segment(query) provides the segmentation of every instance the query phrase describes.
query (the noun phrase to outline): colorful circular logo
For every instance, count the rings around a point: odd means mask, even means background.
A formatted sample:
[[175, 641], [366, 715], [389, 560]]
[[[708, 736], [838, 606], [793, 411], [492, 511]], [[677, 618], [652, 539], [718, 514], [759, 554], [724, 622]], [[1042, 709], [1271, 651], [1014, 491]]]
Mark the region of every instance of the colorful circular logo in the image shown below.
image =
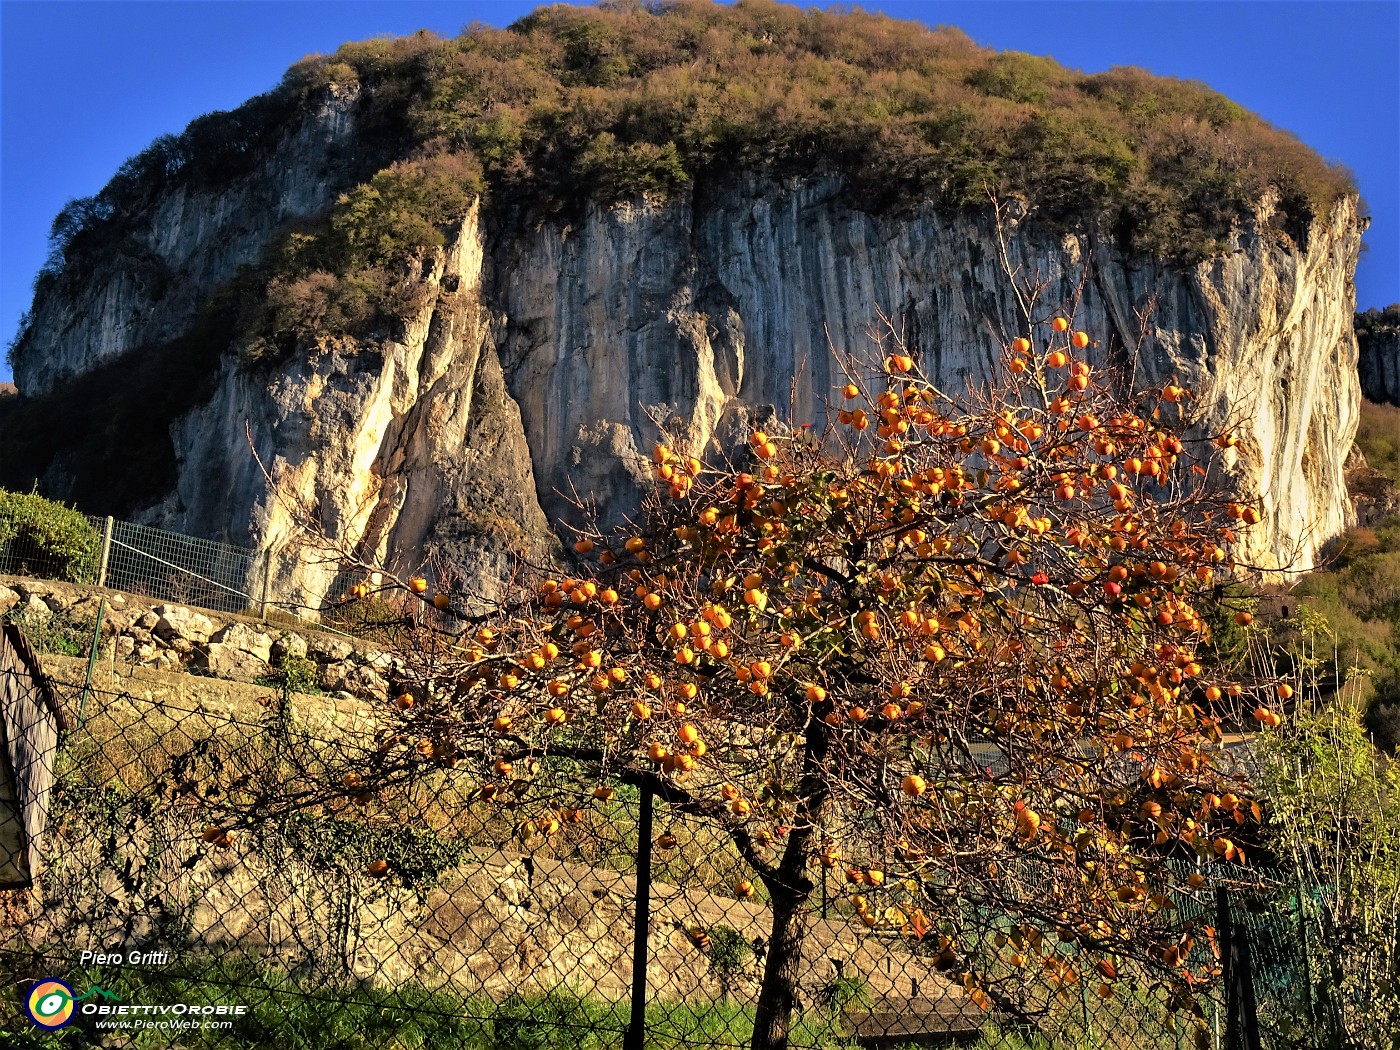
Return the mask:
[[75, 1013], [74, 996], [72, 988], [62, 980], [47, 978], [35, 984], [26, 1000], [26, 1010], [32, 1022], [39, 1027], [52, 1030], [64, 1027], [72, 1021]]

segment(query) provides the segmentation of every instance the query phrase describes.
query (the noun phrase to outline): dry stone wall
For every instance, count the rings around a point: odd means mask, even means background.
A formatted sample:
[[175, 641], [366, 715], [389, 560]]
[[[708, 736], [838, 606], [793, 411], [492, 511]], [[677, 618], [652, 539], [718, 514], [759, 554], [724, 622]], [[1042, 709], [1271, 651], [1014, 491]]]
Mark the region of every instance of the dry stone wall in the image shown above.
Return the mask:
[[401, 659], [361, 641], [308, 629], [301, 631], [129, 595], [68, 584], [0, 576], [0, 614], [41, 629], [65, 624], [71, 640], [87, 631], [87, 645], [97, 619], [99, 600], [105, 596], [109, 604], [103, 618], [100, 655], [110, 663], [245, 682], [270, 681], [290, 657], [302, 660], [314, 686], [341, 699], [387, 699], [402, 668]]

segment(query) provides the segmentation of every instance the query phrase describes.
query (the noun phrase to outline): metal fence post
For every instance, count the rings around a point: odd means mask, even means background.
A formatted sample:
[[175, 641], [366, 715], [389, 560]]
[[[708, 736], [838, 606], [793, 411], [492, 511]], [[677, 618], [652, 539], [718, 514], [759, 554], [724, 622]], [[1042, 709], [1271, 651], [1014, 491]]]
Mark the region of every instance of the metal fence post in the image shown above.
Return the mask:
[[105, 587], [109, 564], [110, 550], [114, 524], [113, 516], [107, 516], [105, 522], [99, 569], [99, 575], [97, 583], [98, 587]]
[[[1224, 1030], [1224, 1046], [1233, 1049], [1230, 1027], [1232, 995], [1232, 945], [1233, 935], [1228, 900], [1228, 892], [1224, 886], [1218, 886], [1216, 893], [1216, 930], [1222, 970], [1222, 991], [1225, 1002], [1227, 1019]], [[1214, 1004], [1213, 1017], [1216, 1050], [1222, 1049], [1220, 1013], [1219, 1004]]]
[[[105, 597], [100, 600], [83, 689], [81, 697], [78, 719], [78, 731], [82, 731], [85, 725], [86, 705], [99, 649], [101, 633], [105, 613], [106, 601]], [[109, 518], [109, 531], [111, 519]]]
[[261, 621], [266, 623], [268, 609], [270, 574], [270, 547], [264, 551], [261, 596]]
[[648, 954], [648, 941], [651, 869], [653, 795], [650, 785], [644, 784], [641, 788], [641, 806], [639, 815], [636, 866], [636, 892], [632, 990], [629, 1025], [624, 1037], [623, 1050], [644, 1050], [645, 1033], [646, 973]]
[[1228, 892], [1223, 885], [1217, 888], [1217, 933], [1223, 964], [1223, 982], [1226, 1001], [1226, 1015], [1224, 1039], [1226, 1050], [1261, 1050], [1257, 1016], [1257, 1007], [1253, 985], [1248, 926], [1244, 923], [1235, 923], [1229, 905]]

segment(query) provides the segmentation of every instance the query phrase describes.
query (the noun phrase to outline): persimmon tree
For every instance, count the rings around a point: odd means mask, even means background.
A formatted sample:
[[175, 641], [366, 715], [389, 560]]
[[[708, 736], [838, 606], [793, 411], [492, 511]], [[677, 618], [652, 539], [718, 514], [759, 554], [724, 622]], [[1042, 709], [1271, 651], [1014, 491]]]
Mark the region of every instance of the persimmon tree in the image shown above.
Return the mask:
[[[1230, 574], [1237, 531], [1258, 516], [1214, 487], [1211, 456], [1234, 441], [1228, 434], [1190, 435], [1190, 394], [1174, 384], [1139, 392], [1084, 359], [1091, 339], [1056, 316], [1011, 342], [992, 379], [957, 394], [940, 389], [901, 348], [863, 367], [851, 360], [827, 429], [772, 427], [729, 453], [659, 444], [654, 451], [654, 485], [637, 520], [617, 531], [581, 530], [571, 571], [524, 573], [496, 610], [472, 619], [423, 579], [380, 578], [423, 603], [403, 650], [409, 678], [358, 793], [412, 762], [478, 769], [481, 797], [520, 802], [519, 783], [541, 759], [568, 759], [603, 799], [619, 781], [651, 789], [676, 809], [719, 822], [767, 891], [773, 913], [752, 1046], [783, 1047], [795, 1003], [810, 900], [822, 868], [842, 868], [855, 910], [867, 926], [894, 925], [982, 1007], [1031, 1012], [1026, 974], [1053, 990], [1082, 980], [1109, 998], [1126, 964], [1151, 976], [1183, 1010], [1215, 968], [1208, 941], [1173, 902], [1205, 881], [1177, 863], [1243, 863], [1240, 826], [1259, 820], [1260, 807], [1218, 759], [1222, 720], [1232, 707], [1274, 723], [1272, 682], [1223, 682], [1202, 664], [1207, 611]], [[559, 829], [558, 813], [524, 815], [546, 836]], [[972, 942], [990, 931], [997, 916], [992, 957]]]

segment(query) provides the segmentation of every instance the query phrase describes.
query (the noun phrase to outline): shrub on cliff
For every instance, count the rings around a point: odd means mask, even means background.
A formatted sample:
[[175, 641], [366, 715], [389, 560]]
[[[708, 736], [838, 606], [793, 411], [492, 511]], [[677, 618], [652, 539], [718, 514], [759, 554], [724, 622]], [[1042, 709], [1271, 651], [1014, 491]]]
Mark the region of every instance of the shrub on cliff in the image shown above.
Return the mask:
[[470, 155], [438, 152], [393, 165], [341, 196], [326, 223], [288, 233], [269, 263], [263, 300], [245, 319], [244, 352], [249, 361], [273, 361], [313, 339], [334, 339], [368, 330], [412, 311], [423, 290], [415, 262], [427, 250], [446, 243], [445, 230], [461, 219], [484, 188], [481, 165]]
[[1400, 485], [1400, 406], [1378, 404], [1363, 399], [1360, 404], [1360, 411], [1355, 443], [1366, 459], [1368, 466], [1396, 485]]
[[495, 191], [548, 213], [591, 197], [615, 200], [746, 170], [797, 174], [830, 171], [845, 177], [854, 201], [865, 207], [929, 198], [951, 205], [985, 205], [987, 190], [1024, 195], [1041, 218], [1061, 227], [1103, 219], [1135, 250], [1174, 259], [1207, 255], [1271, 186], [1284, 204], [1280, 223], [1296, 234], [1352, 185], [1346, 172], [1325, 163], [1301, 143], [1200, 84], [1161, 78], [1130, 67], [1087, 76], [1042, 57], [980, 49], [957, 29], [935, 29], [860, 12], [837, 14], [759, 2], [727, 6], [702, 3], [541, 9], [504, 31], [477, 26], [452, 41], [420, 35], [400, 41], [345, 45], [336, 55], [303, 63], [287, 74], [287, 90], [311, 89], [331, 66], [353, 68], [384, 128], [402, 127], [386, 115], [401, 112], [416, 139], [478, 156]]
[[1355, 320], [1355, 329], [1359, 338], [1365, 338], [1384, 333], [1393, 334], [1400, 330], [1400, 303], [1393, 303], [1383, 309], [1372, 307], [1357, 313]]
[[11, 574], [71, 582], [90, 583], [96, 580], [102, 537], [81, 513], [33, 493], [16, 493], [0, 489], [0, 569]]

